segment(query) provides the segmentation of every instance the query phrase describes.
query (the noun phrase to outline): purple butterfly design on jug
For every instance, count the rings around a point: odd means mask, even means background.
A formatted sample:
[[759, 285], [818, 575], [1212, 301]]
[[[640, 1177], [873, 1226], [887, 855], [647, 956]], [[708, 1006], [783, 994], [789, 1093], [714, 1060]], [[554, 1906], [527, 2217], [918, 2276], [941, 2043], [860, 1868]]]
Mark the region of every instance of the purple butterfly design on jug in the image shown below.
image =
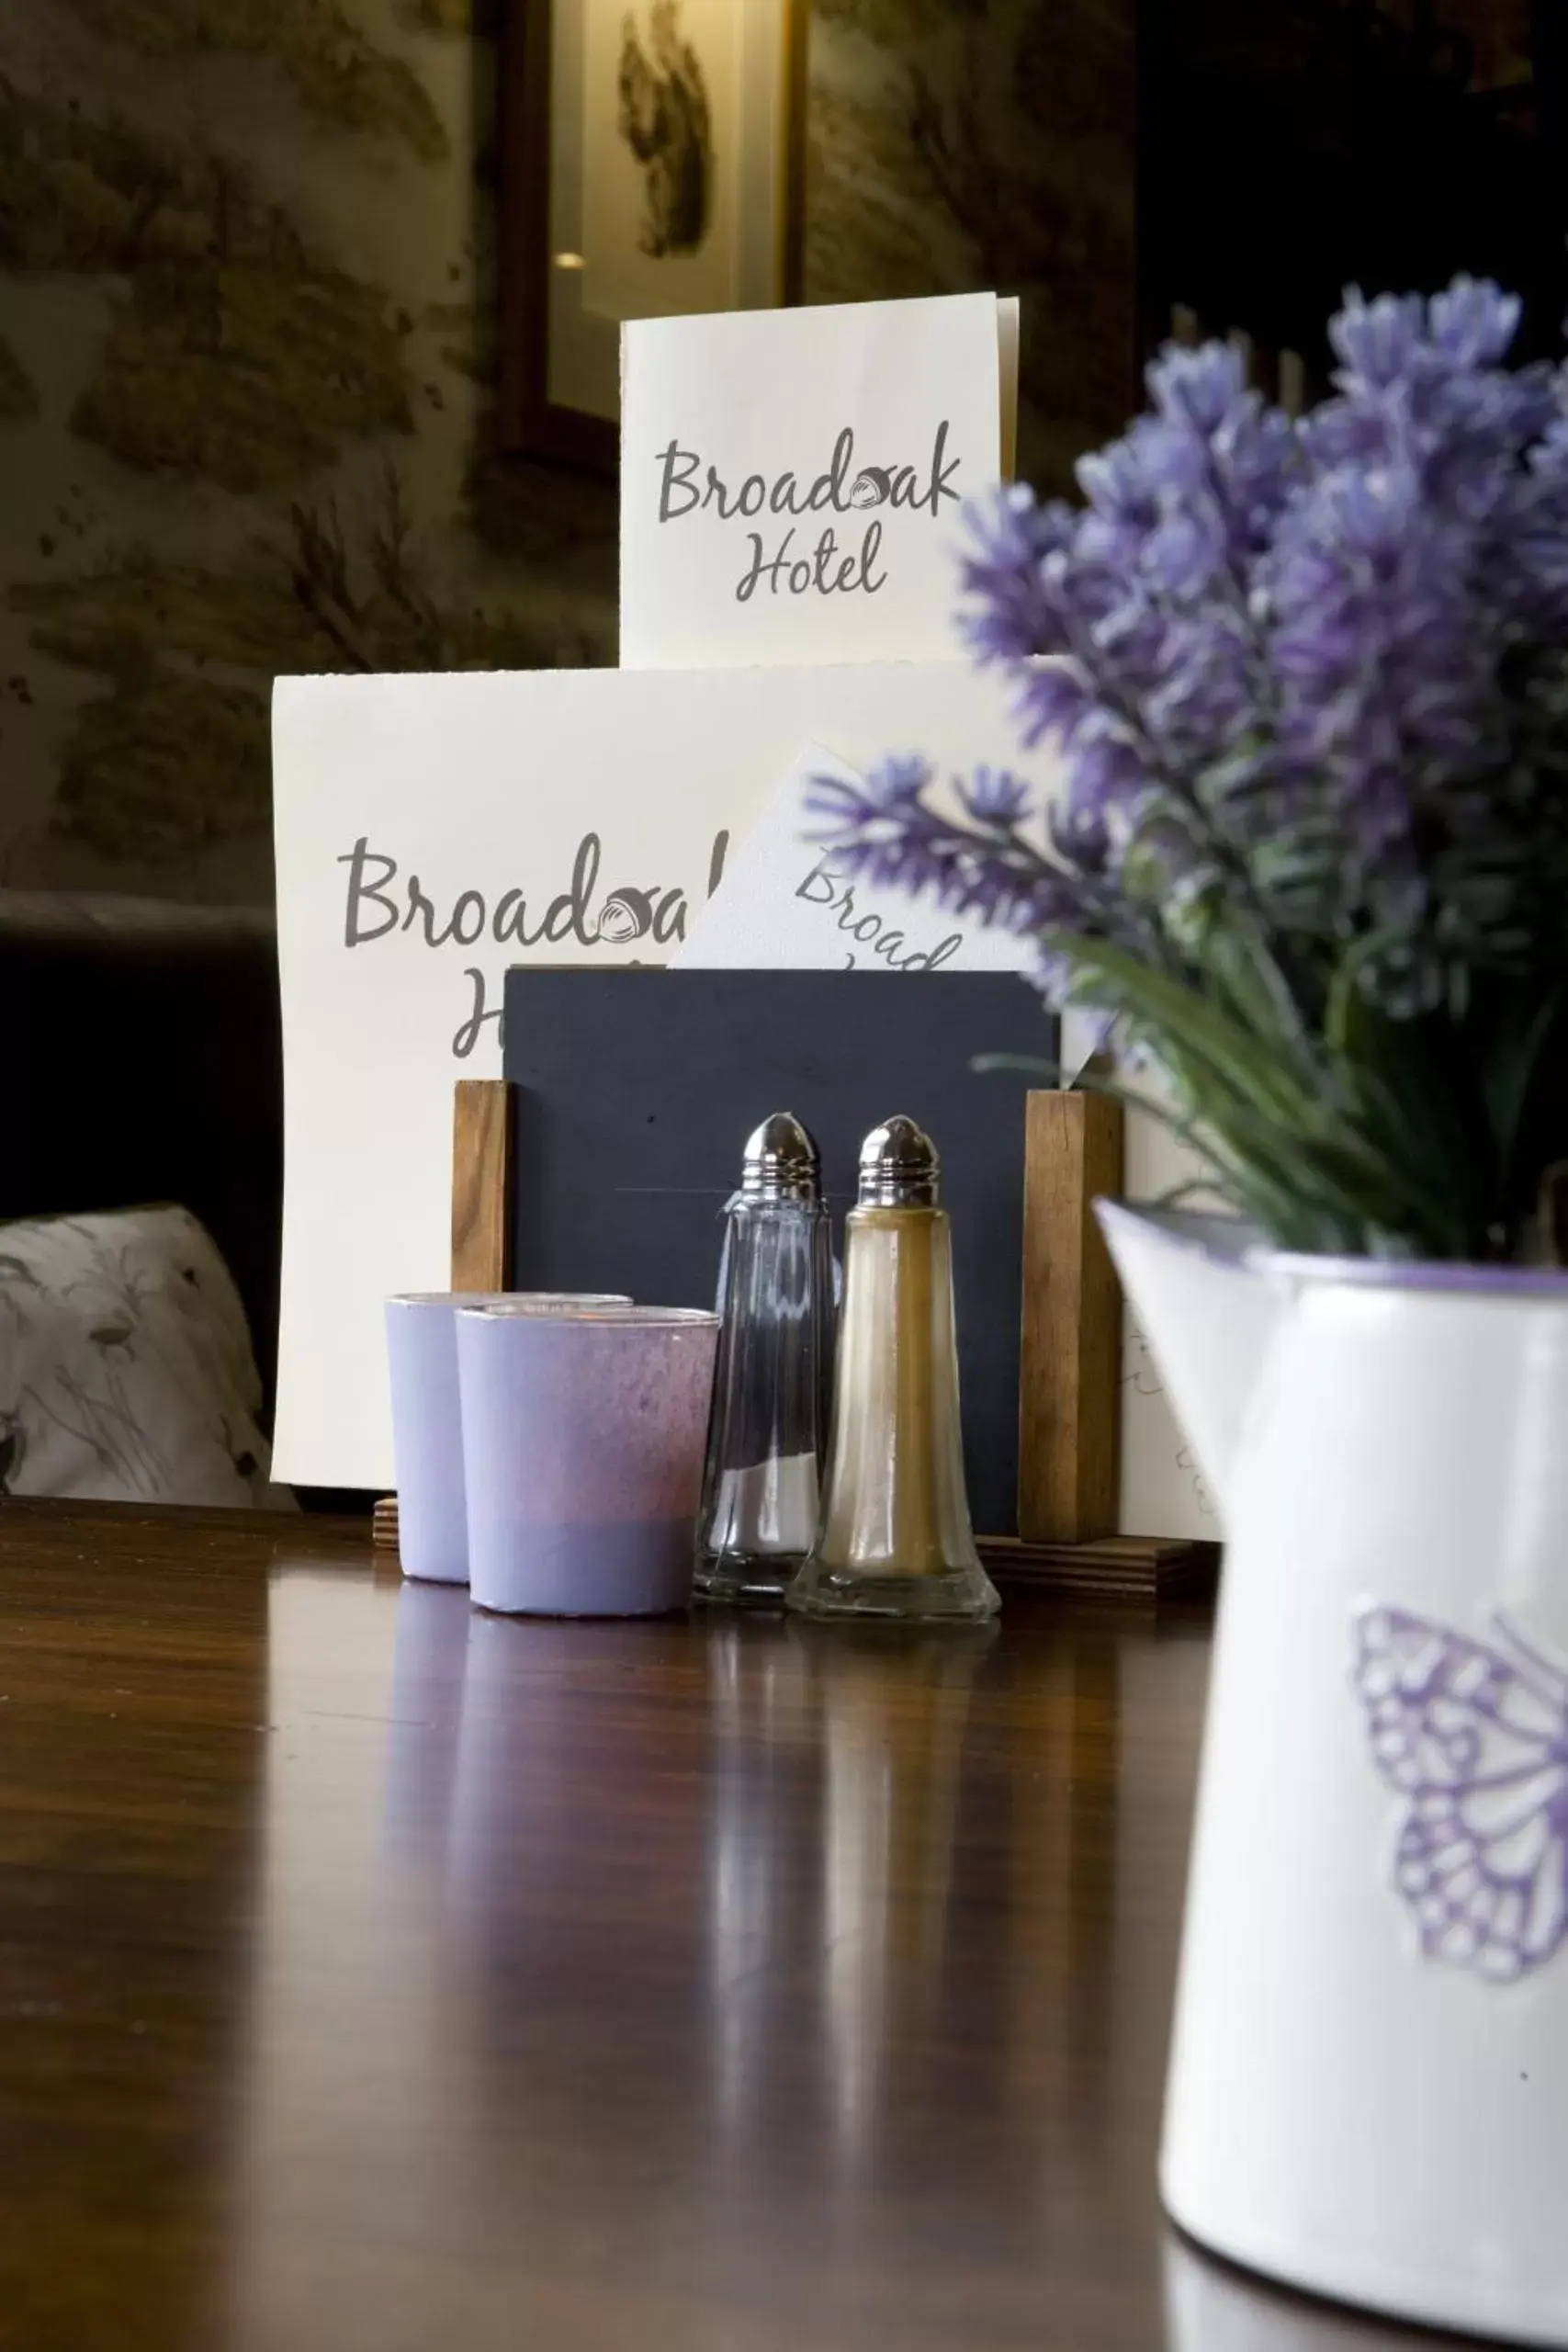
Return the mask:
[[1407, 1801], [1396, 1840], [1393, 1876], [1418, 1931], [1422, 1952], [1501, 1984], [1521, 1978], [1551, 1959], [1568, 1935], [1568, 1674], [1533, 1650], [1500, 1614], [1493, 1618], [1496, 1646], [1475, 1641], [1419, 1615], [1374, 1605], [1358, 1612], [1355, 1684], [1365, 1711], [1372, 1758], [1384, 1780]]

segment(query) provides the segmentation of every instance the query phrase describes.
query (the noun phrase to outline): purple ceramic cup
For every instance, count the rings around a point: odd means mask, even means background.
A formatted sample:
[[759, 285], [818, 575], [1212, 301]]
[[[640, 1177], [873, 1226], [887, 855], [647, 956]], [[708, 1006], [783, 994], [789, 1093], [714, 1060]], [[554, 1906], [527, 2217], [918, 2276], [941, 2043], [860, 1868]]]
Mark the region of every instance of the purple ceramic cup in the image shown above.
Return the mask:
[[613, 1295], [585, 1295], [580, 1298], [541, 1294], [416, 1294], [393, 1296], [385, 1303], [398, 1505], [399, 1551], [404, 1575], [419, 1579], [458, 1584], [468, 1583], [467, 1521], [455, 1319], [458, 1306], [490, 1305], [523, 1315], [537, 1311], [570, 1311], [575, 1306], [630, 1303]]
[[477, 1306], [457, 1316], [468, 1507], [470, 1589], [474, 1605], [497, 1611], [545, 1615], [637, 1616], [678, 1611], [689, 1600], [719, 1318], [696, 1310], [606, 1306], [570, 1316], [518, 1316]]

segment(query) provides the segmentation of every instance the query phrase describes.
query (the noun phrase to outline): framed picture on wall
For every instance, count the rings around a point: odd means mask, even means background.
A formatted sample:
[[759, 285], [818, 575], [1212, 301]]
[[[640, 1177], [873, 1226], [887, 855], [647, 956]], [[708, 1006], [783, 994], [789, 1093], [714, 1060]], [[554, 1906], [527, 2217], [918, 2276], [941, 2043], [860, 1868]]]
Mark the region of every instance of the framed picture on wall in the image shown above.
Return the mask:
[[500, 438], [504, 450], [613, 469], [617, 446], [620, 323], [628, 318], [771, 306], [798, 300], [807, 0], [504, 0], [502, 31], [500, 302]]

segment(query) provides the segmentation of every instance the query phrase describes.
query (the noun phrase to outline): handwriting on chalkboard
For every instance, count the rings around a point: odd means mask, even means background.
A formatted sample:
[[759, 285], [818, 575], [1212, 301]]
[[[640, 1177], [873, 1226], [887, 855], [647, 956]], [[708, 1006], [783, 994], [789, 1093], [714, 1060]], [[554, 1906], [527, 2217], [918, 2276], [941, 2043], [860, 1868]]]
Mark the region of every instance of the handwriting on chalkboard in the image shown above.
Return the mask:
[[[352, 951], [395, 935], [412, 934], [429, 948], [471, 948], [482, 943], [530, 950], [570, 944], [587, 950], [604, 948], [625, 961], [623, 951], [645, 940], [667, 949], [686, 936], [690, 898], [684, 887], [627, 882], [602, 893], [603, 842], [591, 831], [580, 841], [567, 888], [549, 897], [539, 912], [541, 894], [509, 886], [495, 896], [473, 886], [438, 901], [394, 855], [373, 848], [365, 834], [336, 863], [349, 868], [344, 899], [344, 946]], [[491, 1022], [501, 1041], [502, 1007], [487, 1003], [487, 977], [481, 966], [464, 967], [471, 993], [470, 1010], [452, 1038], [455, 1057], [467, 1059]], [[722, 879], [730, 838], [723, 830], [712, 841], [705, 892], [711, 898]]]
[[[944, 419], [936, 428], [930, 462], [854, 465], [854, 429], [846, 426], [838, 434], [827, 468], [807, 486], [793, 468], [771, 476], [755, 470], [732, 486], [710, 462], [704, 472], [702, 454], [672, 438], [656, 459], [660, 471], [658, 522], [666, 526], [695, 513], [715, 513], [722, 522], [767, 515], [792, 518], [780, 536], [771, 538], [756, 529], [743, 534], [747, 553], [733, 593], [738, 603], [750, 604], [765, 582], [768, 595], [877, 594], [886, 582], [886, 571], [877, 569], [885, 536], [881, 510], [940, 516], [945, 502], [961, 502], [953, 481], [963, 461], [946, 454], [951, 424]], [[872, 513], [857, 545], [845, 545], [831, 523], [824, 526], [813, 546], [797, 532], [797, 518], [826, 513], [840, 515]]]

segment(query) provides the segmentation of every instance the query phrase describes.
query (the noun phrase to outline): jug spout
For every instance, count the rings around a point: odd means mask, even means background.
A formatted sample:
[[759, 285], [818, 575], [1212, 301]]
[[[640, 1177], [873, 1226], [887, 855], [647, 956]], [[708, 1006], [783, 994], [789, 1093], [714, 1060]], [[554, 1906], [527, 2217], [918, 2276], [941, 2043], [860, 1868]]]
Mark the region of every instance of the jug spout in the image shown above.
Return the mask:
[[1231, 1476], [1245, 1420], [1282, 1300], [1281, 1295], [1246, 1256], [1260, 1237], [1238, 1219], [1185, 1212], [1139, 1209], [1102, 1199], [1095, 1204], [1096, 1215], [1139, 1326], [1146, 1338], [1203, 1476], [1218, 1499], [1222, 1522], [1227, 1515]]

